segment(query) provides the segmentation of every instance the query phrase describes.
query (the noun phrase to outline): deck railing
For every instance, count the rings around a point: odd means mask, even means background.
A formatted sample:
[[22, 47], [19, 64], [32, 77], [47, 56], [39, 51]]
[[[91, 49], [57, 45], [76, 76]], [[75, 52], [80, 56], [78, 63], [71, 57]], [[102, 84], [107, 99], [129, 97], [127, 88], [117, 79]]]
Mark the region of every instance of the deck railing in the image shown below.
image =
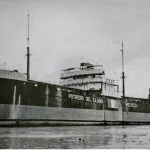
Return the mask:
[[88, 83], [92, 83], [96, 82], [94, 83], [99, 82], [105, 82], [106, 79], [104, 78], [88, 78], [84, 79], [79, 79], [71, 80], [67, 81], [69, 80], [60, 82], [61, 85], [65, 85], [76, 84], [83, 84]]
[[104, 73], [103, 69], [95, 69], [93, 70], [83, 70], [74, 72], [70, 72], [62, 73], [61, 75], [61, 79], [70, 78], [76, 76], [89, 75], [95, 75], [100, 74], [104, 74]]

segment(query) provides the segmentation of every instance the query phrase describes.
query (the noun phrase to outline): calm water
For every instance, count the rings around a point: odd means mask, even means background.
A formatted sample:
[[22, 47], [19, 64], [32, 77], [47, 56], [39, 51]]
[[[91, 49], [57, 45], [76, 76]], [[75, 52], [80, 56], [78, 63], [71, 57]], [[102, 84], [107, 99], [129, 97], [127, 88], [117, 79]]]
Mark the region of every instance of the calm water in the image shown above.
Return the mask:
[[75, 126], [67, 127], [69, 126], [59, 127], [43, 127], [11, 128], [0, 128], [0, 148], [2, 149], [9, 148], [22, 149], [26, 148], [31, 149], [35, 148], [38, 149], [44, 148], [45, 149], [55, 148], [60, 149], [70, 149], [74, 148], [74, 149], [78, 148], [82, 149], [87, 148], [85, 149], [92, 148], [115, 149], [119, 148], [120, 149], [125, 149], [123, 148], [130, 149], [135, 148], [141, 149], [146, 148], [150, 148], [150, 126], [146, 125], [144, 126]]

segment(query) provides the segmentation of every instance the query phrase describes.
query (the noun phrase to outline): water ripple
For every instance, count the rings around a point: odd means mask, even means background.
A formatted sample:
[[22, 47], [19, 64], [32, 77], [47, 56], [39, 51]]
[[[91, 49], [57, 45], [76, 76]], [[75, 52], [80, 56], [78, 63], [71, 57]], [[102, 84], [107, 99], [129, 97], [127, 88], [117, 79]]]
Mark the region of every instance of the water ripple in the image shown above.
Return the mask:
[[94, 148], [101, 149], [99, 148], [107, 149], [111, 148], [112, 149], [118, 149], [116, 148], [123, 149], [141, 149], [150, 148], [149, 144], [150, 140], [150, 126], [81, 126], [79, 127], [75, 126], [67, 127], [69, 126], [65, 126], [63, 127], [37, 127], [31, 128], [33, 127], [27, 128], [0, 128], [0, 148], [4, 149], [9, 148], [14, 149], [49, 149], [53, 148], [62, 149], [75, 149], [77, 148], [84, 149], [84, 148], [89, 149], [89, 148], [96, 149]]

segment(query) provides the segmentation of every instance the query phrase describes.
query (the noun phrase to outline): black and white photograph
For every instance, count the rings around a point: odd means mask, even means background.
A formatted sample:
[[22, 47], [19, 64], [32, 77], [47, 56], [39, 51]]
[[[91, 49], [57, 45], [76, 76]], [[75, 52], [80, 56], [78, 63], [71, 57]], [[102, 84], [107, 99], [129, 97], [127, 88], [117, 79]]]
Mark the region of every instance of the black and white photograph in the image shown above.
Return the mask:
[[0, 149], [150, 149], [150, 45], [150, 0], [0, 0]]

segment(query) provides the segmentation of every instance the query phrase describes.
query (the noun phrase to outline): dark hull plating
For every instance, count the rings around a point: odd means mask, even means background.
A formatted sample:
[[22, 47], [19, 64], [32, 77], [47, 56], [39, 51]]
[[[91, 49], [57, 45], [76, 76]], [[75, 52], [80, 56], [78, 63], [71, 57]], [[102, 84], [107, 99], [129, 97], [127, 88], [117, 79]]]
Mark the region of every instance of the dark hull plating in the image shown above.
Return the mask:
[[82, 124], [86, 125], [93, 124], [115, 123], [119, 124], [138, 123], [150, 123], [150, 100], [148, 99], [131, 98], [127, 97], [123, 99], [121, 98], [117, 98], [102, 96], [100, 91], [91, 91], [85, 92], [80, 90], [70, 89], [67, 88], [45, 83], [33, 81], [20, 81], [8, 79], [2, 79], [1, 77], [0, 82], [0, 125], [13, 125], [17, 123], [24, 125], [27, 124], [35, 124], [68, 125], [72, 125], [76, 124], [78, 125]]

